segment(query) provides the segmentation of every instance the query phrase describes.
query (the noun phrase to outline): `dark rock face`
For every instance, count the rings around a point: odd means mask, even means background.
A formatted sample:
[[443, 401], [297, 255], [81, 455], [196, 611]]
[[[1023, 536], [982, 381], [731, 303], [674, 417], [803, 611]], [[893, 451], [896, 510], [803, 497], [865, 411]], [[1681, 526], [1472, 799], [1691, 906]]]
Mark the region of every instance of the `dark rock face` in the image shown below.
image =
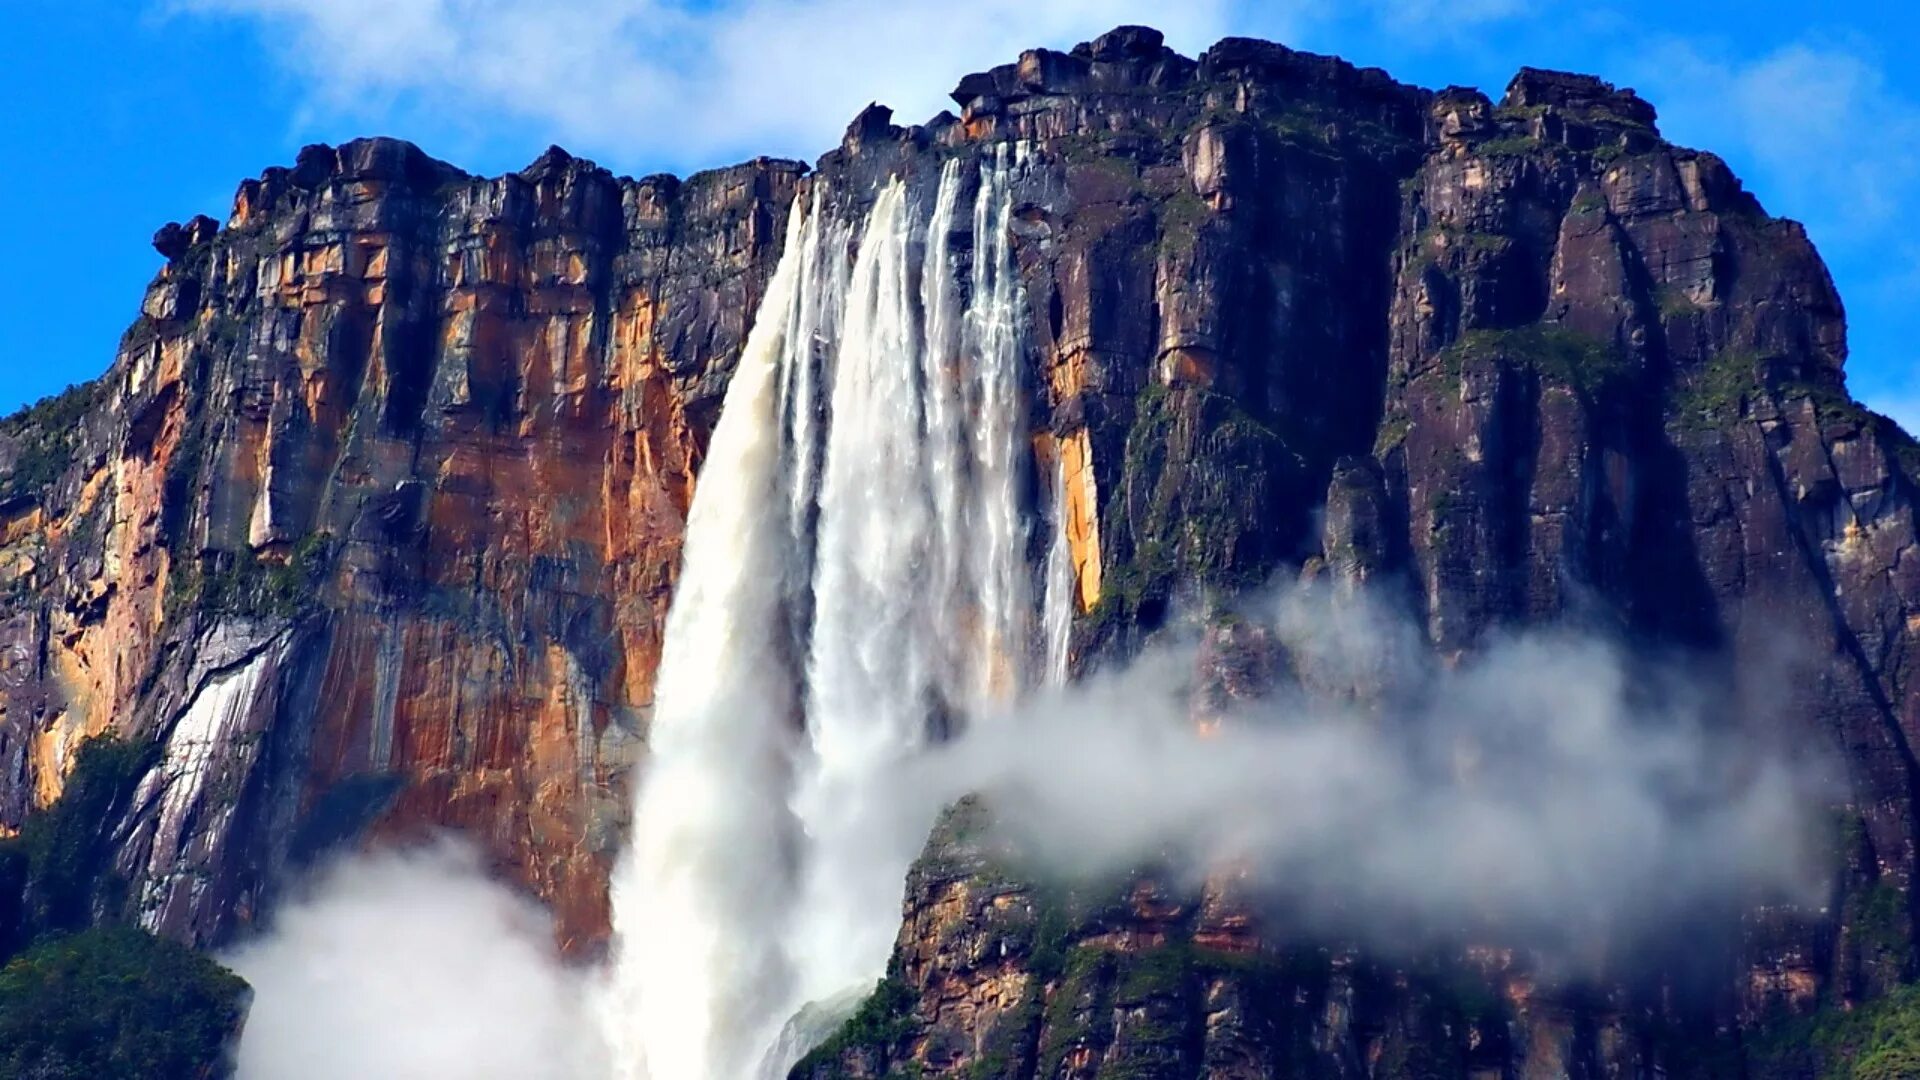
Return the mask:
[[[1144, 28], [1122, 28], [1067, 53], [1039, 50], [958, 84], [959, 113], [905, 129], [871, 106], [817, 169], [767, 159], [686, 179], [620, 180], [555, 148], [512, 177], [481, 180], [387, 139], [316, 148], [242, 186], [226, 229], [169, 226], [154, 241], [169, 261], [71, 439], [25, 417], [0, 428], [0, 471], [42, 477], [0, 505], [0, 824], [55, 796], [77, 740], [109, 728], [169, 745], [166, 768], [123, 825], [123, 861], [149, 922], [183, 939], [217, 941], [259, 911], [286, 870], [333, 844], [436, 825], [466, 829], [556, 910], [571, 945], [590, 950], [605, 934], [605, 872], [624, 828], [626, 770], [641, 757], [659, 635], [699, 457], [795, 193], [815, 184], [850, 213], [890, 174], [922, 191], [948, 157], [1017, 142], [1036, 162], [1016, 189], [1015, 243], [1028, 297], [1033, 440], [1065, 465], [1082, 611], [1074, 646], [1081, 667], [1133, 648], [1175, 608], [1301, 570], [1403, 590], [1435, 650], [1457, 655], [1502, 627], [1568, 618], [1597, 623], [1716, 671], [1797, 664], [1772, 707], [1835, 747], [1851, 785], [1842, 862], [1828, 912], [1755, 914], [1708, 997], [1707, 1028], [1876, 993], [1911, 975], [1917, 697], [1909, 660], [1920, 631], [1912, 439], [1847, 398], [1842, 304], [1802, 229], [1767, 215], [1715, 156], [1666, 144], [1647, 102], [1590, 77], [1524, 69], [1498, 104], [1474, 90], [1420, 91], [1377, 71], [1240, 38], [1185, 59]], [[910, 882], [887, 1045], [845, 1046], [819, 1069], [877, 1076], [910, 1060], [932, 1076], [1635, 1075], [1676, 1057], [1661, 985], [1551, 994], [1512, 955], [1476, 946], [1414, 969], [1263, 933], [1223, 885], [1186, 896], [1144, 877], [1107, 896], [1055, 902], [947, 836]], [[1209, 694], [1257, 694], [1290, 660], [1255, 631], [1221, 630], [1209, 643]]]
[[[828, 1047], [800, 1075], [1178, 1076], [1634, 1075], [1689, 1065], [1711, 1036], [1776, 1012], [1876, 993], [1910, 974], [1914, 691], [1901, 672], [1909, 629], [1913, 440], [1846, 398], [1844, 316], [1829, 279], [1798, 225], [1770, 218], [1715, 156], [1665, 144], [1645, 101], [1590, 77], [1523, 70], [1498, 106], [1475, 91], [1421, 92], [1336, 62], [1257, 42], [1225, 41], [1191, 65], [1129, 32], [1062, 55], [1042, 52], [960, 83], [963, 137], [1032, 139], [1055, 170], [1026, 194], [1021, 236], [1046, 412], [1035, 420], [1068, 454], [1099, 524], [1074, 560], [1094, 607], [1075, 630], [1082, 664], [1130, 647], [1179, 601], [1224, 596], [1285, 566], [1405, 591], [1434, 649], [1458, 655], [1499, 628], [1566, 619], [1598, 625], [1716, 672], [1764, 670], [1792, 659], [1786, 704], [1748, 710], [1729, 679], [1729, 712], [1788, 716], [1843, 751], [1853, 792], [1831, 913], [1772, 911], [1717, 930], [1726, 946], [1708, 974], [1678, 968], [1607, 986], [1556, 987], [1511, 947], [1469, 944], [1410, 963], [1293, 939], [1250, 916], [1226, 881], [1186, 893], [1142, 877], [1108, 895], [1065, 899], [1037, 891], [954, 835], [938, 838], [910, 885], [885, 1022], [848, 1029], [886, 1038]], [[1220, 625], [1203, 649], [1200, 712], [1260, 691], [1291, 661], [1255, 628]]]

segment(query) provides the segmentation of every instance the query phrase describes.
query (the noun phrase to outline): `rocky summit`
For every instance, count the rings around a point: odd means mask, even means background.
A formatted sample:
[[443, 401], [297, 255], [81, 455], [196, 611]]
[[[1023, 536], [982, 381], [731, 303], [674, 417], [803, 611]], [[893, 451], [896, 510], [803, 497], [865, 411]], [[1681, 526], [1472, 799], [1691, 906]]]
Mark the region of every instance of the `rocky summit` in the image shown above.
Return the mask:
[[[1882, 1000], [1912, 977], [1920, 700], [1919, 446], [1847, 395], [1843, 304], [1802, 227], [1771, 216], [1716, 155], [1667, 143], [1649, 102], [1591, 76], [1522, 68], [1497, 101], [1474, 89], [1421, 90], [1343, 61], [1240, 38], [1185, 58], [1146, 28], [1123, 27], [1065, 53], [1042, 49], [958, 82], [953, 112], [909, 128], [871, 106], [815, 166], [769, 158], [687, 177], [622, 178], [554, 147], [515, 175], [477, 178], [393, 139], [318, 146], [240, 186], [229, 220], [166, 225], [153, 240], [165, 262], [101, 379], [0, 423], [0, 830], [59, 800], [83, 741], [108, 733], [149, 749], [131, 796], [112, 802], [107, 861], [127, 888], [95, 906], [197, 947], [230, 943], [264, 917], [301, 870], [334, 851], [454, 828], [480, 844], [495, 870], [548, 905], [570, 956], [598, 957], [610, 937], [609, 873], [626, 837], [689, 507], [724, 393], [781, 253], [789, 213], [813, 193], [855, 216], [891, 177], [925, 193], [947, 163], [1013, 147], [1024, 162], [1009, 228], [1022, 291], [1023, 443], [1059, 470], [1075, 600], [1069, 652], [1076, 671], [1131, 654], [1178, 613], [1286, 577], [1390, 590], [1447, 661], [1517, 627], [1578, 621], [1674, 656], [1736, 693], [1739, 671], [1790, 669], [1763, 708], [1832, 754], [1841, 774], [1829, 902], [1733, 914], [1688, 940], [1720, 942], [1712, 959], [1565, 983], [1493, 937], [1411, 959], [1296, 937], [1238, 904], [1226, 878], [1189, 888], [1149, 872], [1067, 896], [1009, 870], [954, 811], [911, 874], [892, 972], [849, 1024], [799, 1065], [800, 1077], [1611, 1077], [1702, 1074], [1780, 1019]], [[1256, 695], [1299, 676], [1285, 650], [1222, 617], [1207, 627], [1200, 679], [1214, 696]]]

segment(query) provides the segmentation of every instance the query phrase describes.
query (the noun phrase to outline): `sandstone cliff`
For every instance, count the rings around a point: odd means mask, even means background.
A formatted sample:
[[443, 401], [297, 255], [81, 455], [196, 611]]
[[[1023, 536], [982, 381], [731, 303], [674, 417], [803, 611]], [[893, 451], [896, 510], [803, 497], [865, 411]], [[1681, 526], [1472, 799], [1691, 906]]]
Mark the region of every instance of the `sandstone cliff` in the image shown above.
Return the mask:
[[244, 183], [226, 227], [205, 219], [161, 230], [155, 244], [167, 258], [107, 375], [78, 394], [92, 407], [25, 417], [3, 439], [14, 464], [5, 508], [7, 677], [0, 734], [0, 816], [10, 823], [56, 795], [76, 744], [106, 729], [166, 743], [165, 763], [122, 828], [122, 860], [149, 925], [194, 941], [213, 942], [249, 919], [284, 869], [349, 836], [445, 825], [470, 831], [508, 872], [554, 905], [569, 945], [589, 945], [605, 933], [605, 880], [626, 807], [619, 778], [637, 756], [692, 477], [802, 166], [767, 160], [685, 179], [622, 180], [554, 149], [518, 175], [476, 179], [390, 139], [305, 150], [298, 164]]
[[[1123, 30], [1067, 55], [1039, 52], [959, 86], [968, 133], [1033, 138], [1059, 155], [1061, 182], [1024, 215], [1052, 437], [1076, 447], [1097, 548], [1076, 560], [1098, 600], [1076, 632], [1080, 661], [1134, 642], [1178, 601], [1259, 582], [1277, 566], [1405, 590], [1433, 648], [1457, 655], [1498, 627], [1569, 618], [1606, 625], [1724, 674], [1797, 658], [1786, 714], [1843, 748], [1852, 790], [1830, 908], [1753, 913], [1721, 940], [1686, 939], [1714, 968], [1704, 977], [1680, 965], [1602, 986], [1546, 986], [1514, 950], [1470, 941], [1410, 964], [1256, 925], [1221, 884], [1194, 893], [1142, 877], [1095, 895], [1058, 895], [1021, 881], [958, 826], [938, 835], [912, 880], [893, 974], [849, 1027], [801, 1075], [1177, 1076], [1640, 1076], [1695, 1065], [1741, 1024], [1880, 992], [1910, 975], [1914, 692], [1903, 671], [1912, 636], [1913, 440], [1846, 396], [1842, 304], [1800, 226], [1770, 217], [1715, 156], [1664, 143], [1651, 105], [1593, 78], [1523, 69], [1497, 104], [1474, 90], [1418, 91], [1339, 62], [1250, 41], [1224, 41], [1192, 65]], [[1222, 633], [1206, 661], [1227, 682], [1275, 665]]]
[[[1843, 752], [1853, 796], [1830, 910], [1750, 918], [1708, 1027], [1874, 994], [1911, 975], [1917, 699], [1906, 661], [1920, 634], [1912, 439], [1846, 396], [1842, 304], [1800, 226], [1770, 217], [1715, 156], [1665, 143], [1647, 102], [1592, 78], [1523, 69], [1498, 103], [1473, 90], [1424, 91], [1343, 62], [1237, 38], [1185, 59], [1147, 30], [1122, 28], [1068, 54], [1042, 50], [958, 84], [959, 113], [905, 129], [871, 108], [816, 168], [766, 160], [685, 179], [622, 180], [554, 149], [518, 175], [476, 179], [392, 140], [316, 148], [242, 186], [226, 226], [202, 218], [155, 237], [167, 259], [107, 375], [69, 398], [0, 427], [0, 824], [54, 798], [77, 742], [110, 728], [166, 747], [118, 834], [121, 867], [149, 924], [193, 942], [221, 941], [261, 910], [289, 869], [338, 844], [440, 825], [462, 828], [557, 912], [568, 947], [589, 952], [605, 937], [607, 863], [620, 840], [692, 478], [795, 192], [817, 182], [846, 201], [893, 173], [924, 189], [946, 159], [1017, 139], [1033, 154], [1013, 229], [1028, 305], [1030, 430], [1039, 460], [1064, 462], [1079, 600], [1075, 662], [1127, 652], [1180, 604], [1300, 571], [1402, 585], [1434, 648], [1457, 654], [1498, 627], [1579, 615], [1727, 670], [1774, 662], [1785, 639], [1803, 664], [1785, 711]], [[1489, 952], [1439, 958], [1425, 971], [1265, 939], [1217, 895], [1183, 896], [1143, 876], [1109, 897], [1049, 899], [1009, 876], [959, 832], [941, 836], [912, 880], [894, 977], [819, 1070], [1034, 1076], [1289, 1075], [1308, 1060], [1329, 1075], [1625, 1075], [1659, 1060], [1660, 984], [1583, 1002], [1530, 996], [1522, 967]]]

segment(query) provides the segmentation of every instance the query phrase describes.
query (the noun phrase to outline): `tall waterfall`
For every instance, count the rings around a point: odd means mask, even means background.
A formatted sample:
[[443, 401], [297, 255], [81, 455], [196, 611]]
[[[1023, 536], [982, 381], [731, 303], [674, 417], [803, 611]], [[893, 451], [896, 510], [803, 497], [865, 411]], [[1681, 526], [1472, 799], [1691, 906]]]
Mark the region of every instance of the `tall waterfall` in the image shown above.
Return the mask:
[[827, 996], [868, 974], [876, 949], [883, 963], [893, 931], [884, 917], [874, 926], [875, 900], [899, 888], [897, 851], [914, 840], [875, 788], [927, 739], [928, 693], [934, 672], [926, 646], [930, 621], [943, 614], [918, 591], [931, 537], [918, 365], [923, 332], [911, 288], [911, 220], [905, 187], [896, 180], [882, 191], [868, 221], [853, 273], [842, 340], [835, 360], [830, 425], [819, 497], [812, 637], [807, 669], [806, 754], [794, 805], [806, 838], [806, 855], [792, 941], [806, 1001]]
[[631, 842], [612, 883], [617, 956], [605, 1008], [609, 1041], [621, 1076], [641, 1080], [745, 1077], [757, 1059], [756, 1045], [790, 997], [791, 966], [778, 938], [792, 885], [792, 814], [784, 796], [791, 786], [797, 696], [785, 642], [785, 561], [791, 541], [780, 489], [787, 476], [777, 404], [792, 323], [784, 316], [797, 300], [803, 225], [798, 212], [791, 216], [786, 249], [728, 390], [687, 523], [684, 564], [669, 614], [656, 688], [648, 767], [637, 793]]
[[[896, 928], [905, 871], [927, 836], [932, 809], [896, 796], [900, 767], [949, 725], [1002, 709], [1036, 680], [1064, 676], [1056, 615], [1034, 611], [1033, 520], [1020, 288], [1012, 235], [1013, 188], [1026, 166], [1025, 154], [1001, 145], [977, 170], [949, 161], [930, 200], [896, 177], [878, 191], [863, 223], [837, 221], [822, 183], [791, 214], [784, 251], [729, 389], [688, 520], [685, 563], [667, 624], [646, 767], [637, 792], [633, 840], [614, 881], [616, 960], [604, 1016], [624, 1076], [649, 1080], [740, 1080], [782, 1073], [800, 1051], [786, 1023], [804, 1008], [860, 994], [883, 973]], [[1040, 493], [1057, 521], [1058, 482]], [[969, 227], [966, 266], [955, 238]]]
[[1067, 683], [1070, 670], [1071, 629], [1078, 585], [1073, 559], [1069, 527], [1067, 466], [1063, 449], [1056, 448], [1053, 464], [1050, 505], [1053, 531], [1045, 565], [1042, 625], [1045, 644], [1045, 681], [1053, 686]]

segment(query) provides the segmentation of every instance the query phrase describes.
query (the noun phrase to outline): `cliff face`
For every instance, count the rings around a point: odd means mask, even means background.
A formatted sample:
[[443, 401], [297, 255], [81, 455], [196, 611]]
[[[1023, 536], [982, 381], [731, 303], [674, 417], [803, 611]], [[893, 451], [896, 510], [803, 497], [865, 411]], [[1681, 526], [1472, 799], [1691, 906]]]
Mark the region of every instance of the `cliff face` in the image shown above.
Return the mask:
[[[1420, 92], [1346, 65], [1256, 42], [1226, 41], [1191, 65], [1146, 36], [1119, 31], [1069, 55], [1040, 52], [959, 85], [966, 137], [1033, 139], [1052, 164], [1019, 216], [1040, 371], [1042, 444], [1063, 447], [1073, 499], [1094, 507], [1074, 561], [1091, 608], [1075, 629], [1080, 664], [1132, 647], [1176, 605], [1262, 581], [1275, 569], [1399, 591], [1443, 656], [1472, 650], [1495, 628], [1564, 619], [1607, 627], [1708, 674], [1734, 724], [1783, 715], [1841, 749], [1850, 786], [1831, 905], [1821, 911], [1772, 910], [1677, 932], [1674, 954], [1707, 957], [1575, 987], [1498, 938], [1391, 961], [1262, 925], [1227, 880], [1187, 891], [1146, 876], [1081, 895], [1040, 890], [950, 822], [911, 879], [893, 973], [857, 1018], [800, 1075], [1172, 1076], [1630, 1075], [1702, 1065], [1713, 1038], [1775, 1014], [1878, 993], [1910, 975], [1914, 694], [1903, 659], [1912, 640], [1913, 440], [1846, 396], [1844, 315], [1829, 278], [1799, 225], [1769, 217], [1716, 157], [1663, 142], [1651, 106], [1595, 79], [1526, 69], [1497, 104], [1473, 91]], [[1218, 627], [1203, 661], [1210, 695], [1297, 677], [1255, 630]], [[1785, 700], [1757, 701], [1741, 672], [1780, 670]]]
[[[1126, 28], [1067, 54], [1041, 50], [959, 84], [961, 115], [906, 129], [872, 108], [808, 179], [803, 165], [767, 160], [690, 178], [625, 181], [552, 150], [521, 174], [485, 181], [387, 140], [318, 148], [242, 187], [231, 220], [167, 228], [155, 241], [168, 258], [108, 374], [74, 398], [0, 427], [0, 824], [55, 796], [76, 743], [108, 729], [167, 748], [119, 830], [121, 864], [148, 923], [189, 941], [218, 941], [254, 917], [290, 868], [339, 843], [442, 825], [464, 829], [554, 909], [573, 949], [604, 940], [608, 860], [620, 843], [693, 476], [795, 192], [813, 184], [854, 205], [890, 173], [924, 189], [947, 159], [1015, 141], [1030, 154], [1012, 228], [1029, 311], [1027, 395], [1036, 460], [1062, 468], [1077, 582], [1076, 663], [1127, 652], [1179, 604], [1298, 571], [1399, 589], [1442, 653], [1470, 651], [1492, 628], [1569, 617], [1597, 620], [1718, 671], [1797, 661], [1786, 710], [1841, 751], [1852, 792], [1831, 913], [1755, 915], [1720, 981], [1723, 1022], [1874, 993], [1909, 975], [1916, 776], [1909, 740], [1920, 718], [1907, 657], [1920, 635], [1912, 440], [1847, 398], [1842, 305], [1801, 228], [1769, 217], [1716, 157], [1664, 143], [1649, 105], [1592, 78], [1523, 70], [1498, 104], [1471, 90], [1423, 91], [1338, 61], [1235, 38], [1191, 61]], [[1523, 964], [1482, 948], [1415, 970], [1266, 937], [1219, 889], [1186, 896], [1141, 877], [1109, 897], [1043, 898], [967, 843], [944, 833], [912, 879], [896, 965], [861, 1039], [841, 1039], [822, 1066], [875, 1076], [912, 1061], [931, 1074], [1258, 1076], [1310, 1061], [1328, 1075], [1372, 1075], [1421, 1055], [1448, 1074], [1619, 1075], [1656, 1058], [1646, 994], [1575, 1004], [1532, 996]], [[1210, 660], [1229, 673], [1262, 670], [1256, 640], [1221, 634]]]
[[167, 259], [76, 435], [29, 421], [7, 439], [12, 452], [72, 460], [48, 483], [16, 495], [5, 507], [7, 690], [0, 736], [0, 817], [10, 823], [55, 795], [77, 742], [109, 729], [168, 747], [123, 829], [122, 861], [149, 924], [192, 941], [215, 941], [249, 919], [284, 869], [344, 837], [450, 825], [476, 836], [504, 869], [553, 905], [570, 945], [590, 945], [606, 932], [605, 880], [626, 809], [620, 778], [636, 759], [693, 476], [729, 369], [769, 267], [802, 166], [768, 160], [691, 178], [626, 181], [553, 150], [520, 174], [474, 179], [397, 141], [373, 140], [303, 152], [299, 164], [244, 183], [226, 228], [204, 219], [155, 237]]

